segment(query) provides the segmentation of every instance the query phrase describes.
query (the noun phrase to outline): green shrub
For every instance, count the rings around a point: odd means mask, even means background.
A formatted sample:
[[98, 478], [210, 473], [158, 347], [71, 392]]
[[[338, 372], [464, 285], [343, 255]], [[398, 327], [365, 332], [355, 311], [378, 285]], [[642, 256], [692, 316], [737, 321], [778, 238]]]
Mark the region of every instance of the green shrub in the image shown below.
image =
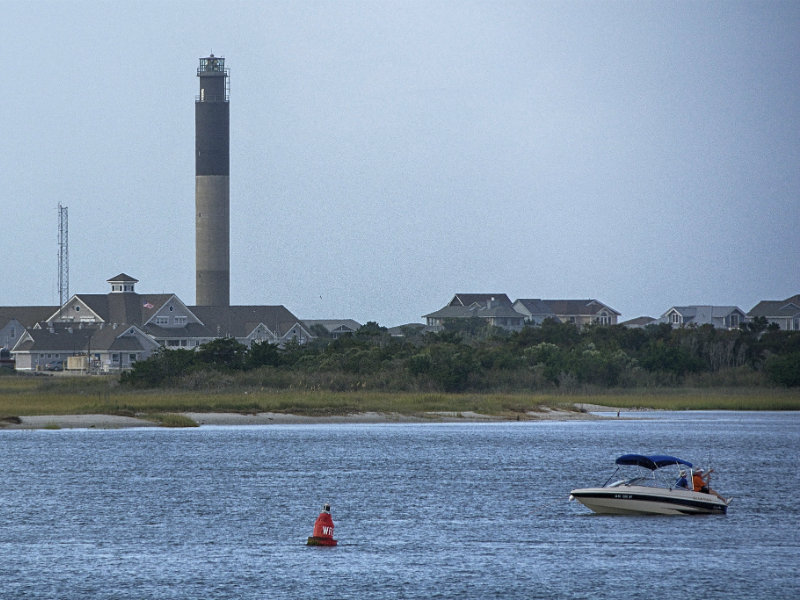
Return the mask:
[[777, 384], [789, 387], [795, 387], [800, 386], [800, 352], [793, 352], [783, 356], [770, 356], [765, 363], [765, 369], [771, 381]]

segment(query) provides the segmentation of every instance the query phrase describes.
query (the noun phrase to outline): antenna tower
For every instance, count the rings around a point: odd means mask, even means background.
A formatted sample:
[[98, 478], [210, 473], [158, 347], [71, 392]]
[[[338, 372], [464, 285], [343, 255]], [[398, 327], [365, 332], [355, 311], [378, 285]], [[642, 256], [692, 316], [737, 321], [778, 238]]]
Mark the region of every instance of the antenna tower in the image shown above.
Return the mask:
[[59, 258], [58, 281], [60, 307], [63, 306], [69, 299], [69, 267], [68, 222], [68, 208], [58, 203], [59, 221], [59, 239], [58, 243], [59, 247]]

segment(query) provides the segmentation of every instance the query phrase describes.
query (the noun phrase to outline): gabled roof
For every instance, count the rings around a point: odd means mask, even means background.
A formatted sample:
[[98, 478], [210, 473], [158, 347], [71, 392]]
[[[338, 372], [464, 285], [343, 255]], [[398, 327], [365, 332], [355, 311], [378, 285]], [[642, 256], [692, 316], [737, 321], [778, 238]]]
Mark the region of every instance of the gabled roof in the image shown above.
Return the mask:
[[120, 351], [129, 351], [144, 350], [146, 345], [151, 349], [158, 347], [158, 343], [145, 336], [141, 329], [131, 324], [120, 324], [117, 326], [104, 326], [97, 329], [91, 340], [92, 348], [99, 350]]
[[28, 329], [26, 333], [13, 348], [14, 352], [46, 351], [79, 353], [87, 351], [90, 346], [89, 342], [94, 332], [94, 328], [84, 327], [79, 328], [56, 327], [50, 328]]
[[71, 306], [76, 301], [82, 302], [94, 312], [103, 322], [111, 324], [115, 323], [119, 324], [124, 323], [137, 325], [141, 327], [160, 308], [175, 296], [171, 294], [140, 294], [132, 292], [126, 293], [88, 294], [76, 294], [64, 307]]
[[750, 317], [792, 317], [800, 313], [800, 294], [796, 295], [781, 301], [761, 301], [746, 314]]
[[480, 294], [471, 294], [459, 293], [461, 294], [456, 294], [449, 304], [449, 306], [458, 306], [469, 307], [476, 304], [486, 306], [489, 302], [496, 303], [503, 305], [511, 306], [511, 302], [507, 295], [502, 293]]
[[524, 319], [524, 315], [514, 310], [510, 306], [500, 305], [489, 307], [470, 305], [470, 307], [464, 306], [455, 306], [450, 305], [427, 315], [423, 315], [424, 318], [446, 319], [453, 318], [469, 318], [474, 317], [481, 318], [500, 317]]
[[308, 329], [315, 325], [319, 325], [325, 328], [328, 332], [332, 333], [338, 331], [340, 332], [353, 331], [360, 329], [362, 325], [356, 321], [351, 319], [343, 319], [339, 320], [333, 319], [306, 320], [302, 322]]
[[[143, 339], [138, 336], [126, 335], [131, 327], [136, 327], [129, 324], [122, 324], [118, 326], [98, 325], [78, 326], [66, 326], [61, 324], [49, 328], [33, 329], [28, 330], [25, 337], [20, 339], [14, 348], [14, 352], [61, 352], [74, 354], [113, 350], [120, 351], [135, 351], [146, 350], [142, 343]], [[155, 342], [151, 342], [150, 347], [158, 346]]]
[[476, 316], [472, 310], [465, 306], [458, 306], [448, 305], [448, 306], [423, 316], [423, 318], [434, 318], [438, 319], [457, 318], [470, 318]]
[[540, 299], [517, 299], [514, 304], [520, 303], [531, 315], [550, 315], [555, 314], [549, 305], [544, 301]]
[[212, 333], [214, 337], [236, 337], [241, 338], [249, 336], [257, 326], [262, 324], [279, 337], [285, 335], [300, 320], [282, 305], [272, 306], [194, 306], [188, 307]]
[[18, 321], [23, 327], [28, 328], [32, 327], [39, 322], [46, 321], [52, 314], [58, 310], [59, 306], [24, 306], [22, 307], [0, 307], [0, 327], [5, 326], [9, 321], [14, 320]]
[[622, 326], [634, 328], [641, 327], [647, 327], [645, 326], [658, 322], [655, 318], [647, 316], [641, 316], [636, 318], [625, 321], [619, 324], [623, 325]]
[[606, 310], [617, 315], [622, 314], [615, 310], [595, 299], [546, 299], [541, 301], [549, 306], [554, 314], [560, 315], [593, 316], [604, 310]]

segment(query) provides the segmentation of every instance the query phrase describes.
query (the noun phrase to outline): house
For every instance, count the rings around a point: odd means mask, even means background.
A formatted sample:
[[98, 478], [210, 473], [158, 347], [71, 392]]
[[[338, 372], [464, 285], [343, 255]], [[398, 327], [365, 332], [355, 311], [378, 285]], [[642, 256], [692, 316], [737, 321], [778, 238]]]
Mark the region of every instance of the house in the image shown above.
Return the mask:
[[429, 327], [422, 323], [413, 322], [387, 328], [391, 337], [409, 337], [423, 335], [429, 332]]
[[761, 301], [746, 314], [749, 319], [754, 319], [758, 317], [766, 318], [768, 322], [776, 324], [781, 330], [796, 331], [800, 330], [800, 293], [784, 300], [774, 301]]
[[540, 325], [547, 318], [553, 319], [558, 321], [558, 318], [548, 304], [544, 301], [540, 299], [518, 299], [513, 303], [513, 308], [524, 316], [526, 322], [535, 325]]
[[9, 350], [16, 344], [26, 328], [34, 327], [38, 323], [44, 321], [57, 310], [58, 307], [43, 306], [39, 307], [29, 307], [0, 307], [0, 347]]
[[647, 316], [641, 316], [636, 318], [625, 321], [619, 324], [625, 327], [632, 328], [644, 328], [650, 325], [654, 324], [658, 322], [655, 318]]
[[343, 335], [353, 333], [363, 326], [356, 321], [351, 319], [344, 319], [340, 320], [330, 319], [317, 320], [304, 320], [303, 323], [306, 328], [313, 333], [316, 328], [320, 333], [324, 330], [327, 337], [337, 339]]
[[218, 338], [231, 337], [248, 347], [255, 342], [267, 342], [282, 346], [291, 341], [303, 344], [315, 337], [299, 319], [283, 306], [240, 305], [219, 307], [207, 306], [190, 306], [191, 311], [212, 335], [212, 339]]
[[524, 324], [524, 316], [513, 309], [511, 301], [506, 294], [456, 294], [448, 305], [437, 311], [423, 316], [426, 320], [427, 326], [434, 331], [438, 331], [442, 329], [446, 321], [453, 319], [460, 319], [479, 318], [485, 320], [489, 325], [511, 331], [520, 331]]
[[710, 325], [716, 328], [725, 329], [735, 329], [746, 320], [746, 315], [742, 310], [735, 306], [690, 305], [692, 306], [674, 306], [669, 309], [659, 318], [658, 322], [667, 323], [674, 327], [680, 327]]
[[[123, 273], [106, 281], [111, 285], [108, 294], [75, 294], [62, 306], [48, 308], [50, 314], [38, 324], [23, 328], [25, 333], [18, 338], [11, 350], [17, 361], [17, 370], [39, 370], [50, 360], [65, 360], [72, 356], [85, 356], [91, 370], [118, 370], [130, 368], [134, 362], [148, 358], [158, 347], [193, 349], [216, 338], [231, 337], [249, 347], [252, 343], [265, 341], [282, 345], [292, 340], [303, 344], [313, 337], [297, 318], [283, 306], [229, 306], [224, 307], [188, 306], [174, 294], [138, 294], [135, 287], [137, 280]], [[16, 319], [32, 321], [32, 315]], [[9, 314], [16, 314], [17, 309], [9, 309]]]
[[621, 313], [595, 299], [519, 299], [514, 302], [513, 308], [524, 315], [526, 321], [535, 324], [540, 324], [547, 317], [563, 323], [570, 323], [575, 325], [579, 328], [590, 324], [607, 325], [615, 325]]
[[149, 335], [160, 345], [170, 348], [193, 348], [214, 339], [214, 333], [203, 324], [175, 294], [138, 294], [135, 289], [136, 279], [122, 273], [106, 281], [110, 284], [110, 292], [105, 294], [75, 294], [45, 321], [50, 326], [71, 326], [74, 331], [76, 326], [103, 325], [132, 325]]
[[148, 358], [160, 345], [135, 325], [109, 325], [94, 323], [86, 324], [80, 323], [74, 326], [70, 324], [53, 324], [46, 327], [37, 326], [26, 330], [12, 350], [16, 362], [15, 369], [23, 371], [43, 370], [47, 364], [56, 361], [61, 361], [66, 369], [70, 368], [70, 358], [80, 356], [86, 357], [79, 368], [99, 372], [117, 371], [131, 368], [136, 361]]

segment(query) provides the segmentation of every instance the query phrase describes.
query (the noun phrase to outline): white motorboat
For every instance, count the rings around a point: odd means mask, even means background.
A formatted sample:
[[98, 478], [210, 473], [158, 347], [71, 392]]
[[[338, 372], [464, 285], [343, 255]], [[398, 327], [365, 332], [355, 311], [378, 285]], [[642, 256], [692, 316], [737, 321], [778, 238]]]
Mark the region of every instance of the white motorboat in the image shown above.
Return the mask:
[[[692, 463], [672, 456], [627, 454], [616, 459], [617, 469], [601, 487], [573, 489], [570, 493], [570, 501], [575, 499], [598, 514], [657, 514], [668, 515], [691, 514], [726, 514], [729, 503], [712, 494], [691, 490], [691, 470], [687, 479], [689, 488], [677, 487], [678, 474], [667, 476], [666, 468], [692, 469]], [[639, 467], [649, 470], [649, 474], [642, 476], [642, 471], [631, 477], [620, 478], [621, 468], [630, 466]]]

